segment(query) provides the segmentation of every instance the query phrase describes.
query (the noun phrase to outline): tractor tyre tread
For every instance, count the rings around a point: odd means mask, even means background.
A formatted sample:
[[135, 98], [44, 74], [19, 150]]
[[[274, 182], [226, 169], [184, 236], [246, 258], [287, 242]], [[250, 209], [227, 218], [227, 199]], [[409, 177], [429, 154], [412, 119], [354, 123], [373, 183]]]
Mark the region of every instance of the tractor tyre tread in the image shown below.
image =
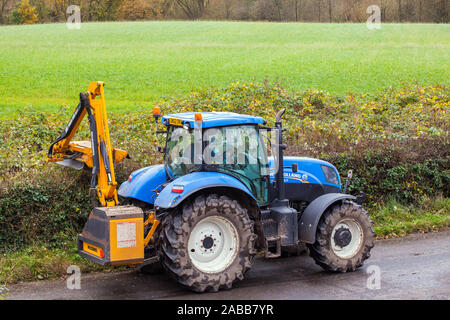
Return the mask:
[[[367, 212], [362, 206], [350, 201], [344, 201], [340, 204], [337, 204], [331, 207], [328, 211], [324, 213], [319, 222], [317, 229], [315, 243], [307, 245], [311, 256], [315, 261], [317, 265], [321, 266], [324, 270], [334, 272], [349, 272], [354, 271], [358, 268], [363, 265], [364, 261], [370, 257], [370, 251], [374, 246], [374, 239], [376, 235], [373, 229], [373, 223], [369, 217]], [[357, 254], [348, 259], [344, 259], [335, 255], [331, 247], [331, 234], [335, 225], [341, 220], [350, 217], [356, 219], [359, 223], [363, 232], [363, 242]]]
[[[246, 209], [242, 208], [238, 201], [233, 200], [226, 196], [214, 194], [197, 196], [193, 201], [188, 201], [180, 210], [171, 212], [165, 216], [162, 222], [162, 228], [160, 234], [160, 261], [167, 274], [185, 287], [196, 292], [216, 292], [222, 289], [231, 289], [234, 282], [244, 279], [244, 273], [250, 269], [253, 262], [253, 258], [257, 252], [255, 248], [257, 236], [254, 232], [254, 223], [249, 217]], [[199, 270], [192, 263], [187, 249], [190, 232], [196, 224], [204, 218], [213, 215], [226, 216], [235, 226], [239, 235], [239, 251], [233, 261], [224, 271], [217, 273], [206, 273]]]

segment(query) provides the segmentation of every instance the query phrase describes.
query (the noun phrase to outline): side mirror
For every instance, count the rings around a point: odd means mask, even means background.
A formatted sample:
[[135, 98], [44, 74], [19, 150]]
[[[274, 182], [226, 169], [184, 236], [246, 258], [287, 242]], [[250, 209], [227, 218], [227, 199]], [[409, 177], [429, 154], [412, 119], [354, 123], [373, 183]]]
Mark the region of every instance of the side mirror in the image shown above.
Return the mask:
[[297, 163], [293, 163], [292, 166], [292, 172], [295, 173], [298, 171], [298, 164]]

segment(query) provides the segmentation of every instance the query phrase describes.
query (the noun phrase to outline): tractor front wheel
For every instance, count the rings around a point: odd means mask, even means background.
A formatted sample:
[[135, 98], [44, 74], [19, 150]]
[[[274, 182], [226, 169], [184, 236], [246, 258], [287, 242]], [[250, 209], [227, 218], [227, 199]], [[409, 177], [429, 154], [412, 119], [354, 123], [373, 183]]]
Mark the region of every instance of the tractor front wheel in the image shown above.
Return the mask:
[[364, 261], [370, 257], [370, 251], [374, 245], [374, 240], [375, 234], [372, 227], [372, 223], [367, 213], [361, 206], [349, 201], [345, 201], [341, 204], [337, 204], [330, 208], [320, 219], [316, 234], [316, 240], [314, 244], [308, 244], [309, 251], [311, 256], [319, 266], [328, 271], [343, 272], [353, 271], [362, 265]]
[[233, 283], [238, 280], [242, 280], [245, 272], [251, 267], [253, 258], [256, 253], [255, 246], [256, 236], [253, 230], [253, 221], [248, 217], [247, 212], [238, 202], [227, 197], [213, 194], [205, 196], [201, 195], [184, 205], [181, 212], [174, 212], [167, 215], [163, 222], [160, 237], [160, 260], [167, 273], [184, 286], [196, 292], [210, 291], [215, 292], [222, 288], [231, 288]]

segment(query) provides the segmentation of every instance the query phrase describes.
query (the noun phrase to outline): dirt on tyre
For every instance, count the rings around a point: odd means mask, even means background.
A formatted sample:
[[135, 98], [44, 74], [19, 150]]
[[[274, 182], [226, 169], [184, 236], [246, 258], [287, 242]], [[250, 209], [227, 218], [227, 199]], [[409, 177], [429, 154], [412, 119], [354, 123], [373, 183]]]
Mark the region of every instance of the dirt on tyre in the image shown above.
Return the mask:
[[239, 202], [228, 197], [213, 194], [197, 196], [193, 201], [188, 201], [181, 210], [169, 213], [162, 222], [162, 228], [160, 234], [160, 262], [169, 275], [185, 287], [196, 292], [202, 292], [206, 291], [215, 292], [221, 289], [230, 289], [235, 281], [244, 279], [244, 273], [250, 269], [256, 252], [255, 245], [257, 237], [254, 231], [254, 224], [247, 214], [247, 210], [242, 207]]
[[370, 257], [370, 251], [374, 245], [375, 234], [373, 230], [372, 222], [367, 213], [360, 205], [349, 201], [343, 201], [342, 203], [332, 206], [321, 218], [318, 225], [316, 235], [316, 240], [314, 244], [308, 244], [310, 254], [317, 264], [327, 271], [340, 272], [345, 272], [354, 271], [364, 263], [364, 261]]

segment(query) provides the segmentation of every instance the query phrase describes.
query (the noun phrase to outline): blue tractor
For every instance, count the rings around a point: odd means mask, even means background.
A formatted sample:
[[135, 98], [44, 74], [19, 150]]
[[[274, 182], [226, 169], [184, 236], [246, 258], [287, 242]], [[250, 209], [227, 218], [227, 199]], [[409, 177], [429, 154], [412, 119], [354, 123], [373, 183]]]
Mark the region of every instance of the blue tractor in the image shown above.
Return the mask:
[[[282, 110], [276, 117], [275, 127], [265, 127], [266, 121], [260, 117], [233, 113], [213, 112], [169, 114], [160, 118], [167, 130], [160, 132], [166, 135], [165, 147], [159, 149], [164, 155], [164, 164], [143, 168], [132, 173], [127, 181], [120, 186], [118, 193], [131, 204], [142, 207], [144, 211], [155, 211], [162, 224], [154, 248], [164, 269], [181, 284], [195, 291], [216, 291], [222, 288], [230, 288], [235, 281], [243, 279], [245, 272], [251, 268], [253, 259], [259, 250], [264, 252], [266, 258], [278, 258], [284, 252], [296, 252], [301, 244], [306, 244], [313, 259], [326, 270], [342, 272], [353, 271], [367, 259], [374, 244], [374, 233], [371, 220], [355, 196], [342, 193], [339, 174], [333, 165], [321, 160], [303, 157], [283, 157], [283, 151], [286, 147], [282, 142]], [[276, 141], [269, 144], [269, 149], [276, 150], [274, 157], [268, 157], [264, 142], [268, 132], [275, 133]], [[197, 148], [200, 152], [194, 152], [196, 141], [200, 141]]]
[[[91, 127], [91, 143], [63, 143], [76, 123], [80, 122], [79, 116], [74, 116], [67, 128], [49, 151], [49, 161], [59, 161], [66, 165], [73, 165], [77, 160], [93, 166], [93, 179], [91, 191], [97, 186], [97, 196], [103, 200], [92, 211], [83, 231], [78, 237], [78, 247], [80, 255], [103, 265], [140, 265], [143, 269], [159, 265], [180, 284], [196, 292], [213, 291], [232, 287], [233, 283], [244, 278], [258, 252], [263, 252], [266, 258], [276, 258], [285, 253], [297, 252], [305, 244], [312, 258], [325, 270], [337, 272], [353, 271], [369, 258], [375, 235], [370, 218], [361, 205], [361, 199], [342, 191], [340, 177], [335, 167], [326, 161], [303, 157], [284, 157], [283, 152], [286, 147], [282, 140], [283, 129], [281, 120], [284, 110], [278, 113], [273, 127], [266, 126], [266, 121], [262, 117], [222, 112], [194, 112], [162, 115], [157, 107], [153, 111], [156, 122], [163, 125], [164, 130], [157, 129], [157, 134], [165, 135], [165, 146], [157, 148], [164, 155], [164, 163], [143, 168], [133, 172], [117, 191], [122, 205], [118, 206], [117, 195], [106, 196], [107, 188], [115, 186], [113, 164], [125, 157], [126, 152], [115, 150], [109, 145], [109, 134], [105, 137], [95, 133], [101, 121], [103, 130], [108, 133], [106, 118], [99, 120], [102, 114], [106, 117], [104, 106], [96, 103], [94, 94], [89, 92], [82, 96], [78, 111], [82, 115], [87, 110]], [[102, 85], [97, 94], [103, 96]]]

